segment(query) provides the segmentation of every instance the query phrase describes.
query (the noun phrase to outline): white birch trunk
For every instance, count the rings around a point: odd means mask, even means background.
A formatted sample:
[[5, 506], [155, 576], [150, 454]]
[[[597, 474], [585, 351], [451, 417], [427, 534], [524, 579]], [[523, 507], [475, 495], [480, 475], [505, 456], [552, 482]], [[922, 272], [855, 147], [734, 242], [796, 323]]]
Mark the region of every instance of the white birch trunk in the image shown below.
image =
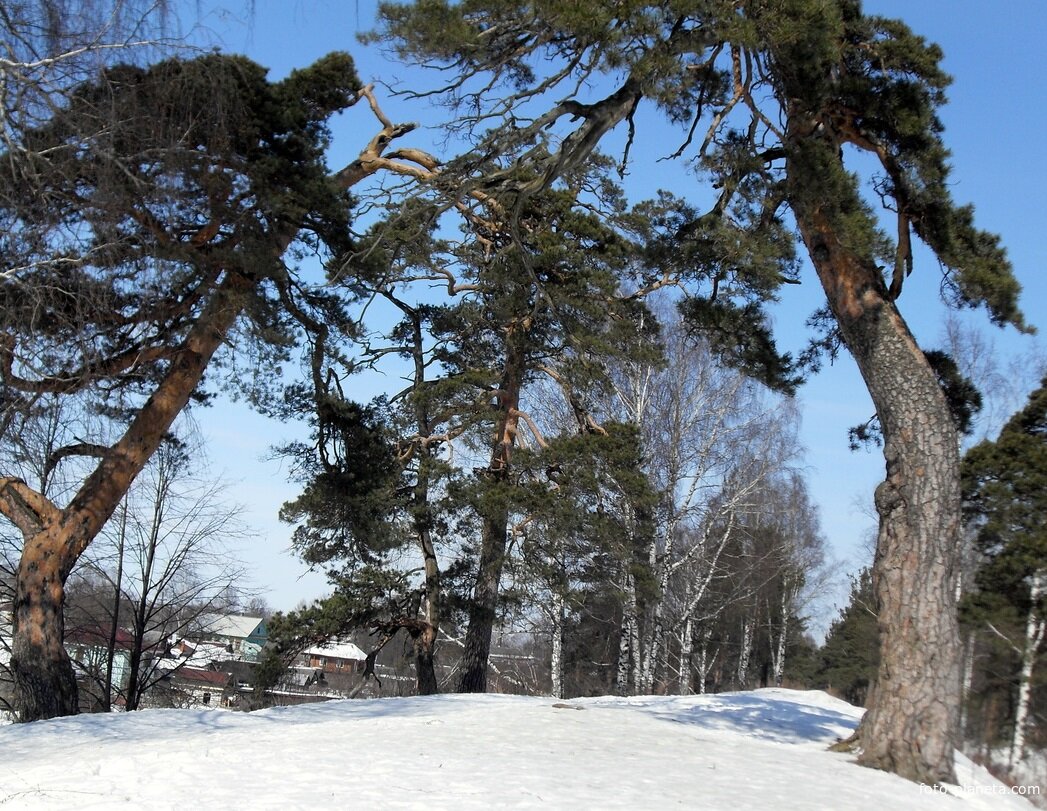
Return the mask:
[[1012, 770], [1025, 755], [1025, 730], [1029, 716], [1033, 670], [1037, 653], [1044, 636], [1045, 626], [1044, 619], [1039, 616], [1038, 603], [1047, 588], [1047, 571], [1041, 570], [1034, 573], [1030, 587], [1030, 597], [1031, 603], [1027, 622], [1017, 709], [1014, 729], [1009, 756], [1009, 769]]
[[624, 581], [625, 600], [623, 602], [623, 611], [620, 636], [618, 666], [616, 678], [616, 691], [618, 695], [624, 696], [630, 693], [630, 679], [635, 672], [635, 665], [636, 655], [635, 646], [638, 637], [637, 622], [637, 604], [634, 578], [631, 572], [626, 571]]
[[[789, 626], [789, 606], [793, 596], [790, 579], [783, 578], [779, 608], [780, 614], [780, 624], [779, 631], [776, 641], [773, 632], [769, 634], [772, 647], [771, 652], [773, 684], [777, 687], [781, 687], [783, 679]], [[773, 631], [769, 622], [769, 631]]]
[[551, 684], [553, 698], [564, 699], [563, 643], [564, 631], [565, 604], [564, 596], [556, 589], [552, 596], [552, 627]]
[[687, 617], [684, 624], [681, 646], [679, 681], [679, 695], [688, 695], [692, 693], [692, 671], [693, 649], [693, 623], [691, 617]]
[[737, 678], [740, 689], [745, 689], [748, 683], [748, 673], [752, 648], [752, 644], [755, 622], [751, 617], [744, 621], [742, 629], [741, 648], [740, 648], [737, 672]]

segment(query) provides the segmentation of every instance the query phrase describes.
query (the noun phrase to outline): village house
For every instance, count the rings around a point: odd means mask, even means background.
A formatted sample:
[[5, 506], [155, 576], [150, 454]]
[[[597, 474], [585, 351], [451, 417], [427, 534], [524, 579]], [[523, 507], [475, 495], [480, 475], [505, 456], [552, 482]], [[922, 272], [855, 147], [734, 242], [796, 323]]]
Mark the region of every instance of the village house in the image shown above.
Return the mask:
[[226, 646], [228, 652], [233, 655], [229, 658], [252, 662], [257, 661], [259, 653], [267, 640], [266, 622], [264, 618], [235, 615], [215, 614], [201, 614], [191, 637], [204, 641], [220, 642]]
[[367, 654], [353, 642], [332, 641], [323, 645], [310, 647], [303, 652], [300, 658], [300, 666], [320, 671], [326, 674], [337, 673], [352, 673], [363, 669]]

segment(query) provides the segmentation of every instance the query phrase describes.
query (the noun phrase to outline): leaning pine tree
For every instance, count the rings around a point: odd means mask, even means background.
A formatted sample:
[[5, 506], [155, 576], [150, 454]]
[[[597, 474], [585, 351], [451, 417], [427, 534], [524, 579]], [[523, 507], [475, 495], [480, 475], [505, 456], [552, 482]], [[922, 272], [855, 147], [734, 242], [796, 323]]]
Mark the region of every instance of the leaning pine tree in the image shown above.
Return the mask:
[[[887, 476], [875, 495], [880, 524], [874, 575], [882, 644], [878, 685], [853, 743], [861, 747], [860, 762], [922, 782], [952, 781], [959, 706], [959, 647], [954, 591], [959, 543], [959, 468], [956, 428], [938, 382], [896, 305], [906, 276], [913, 268], [912, 233], [932, 248], [944, 270], [944, 288], [958, 306], [986, 306], [994, 322], [1025, 328], [1017, 303], [1019, 288], [997, 238], [974, 228], [972, 210], [951, 200], [942, 127], [936, 113], [949, 78], [939, 68], [941, 53], [896, 20], [865, 16], [858, 0], [726, 0], [632, 3], [478, 0], [453, 5], [432, 0], [412, 5], [382, 5], [380, 34], [401, 56], [433, 63], [450, 72], [444, 92], [460, 106], [459, 128], [472, 129], [479, 141], [477, 164], [493, 153], [511, 151], [517, 158], [511, 171], [486, 175], [483, 188], [514, 205], [584, 162], [605, 134], [622, 122], [632, 131], [640, 102], [652, 103], [688, 131], [677, 154], [699, 160], [717, 192], [712, 206], [675, 230], [677, 244], [703, 258], [723, 286], [745, 269], [753, 253], [722, 237], [724, 223], [746, 217], [763, 224], [792, 219], [826, 295], [834, 331], [854, 356], [873, 400], [883, 431]], [[895, 221], [896, 245], [882, 231], [845, 162], [845, 146], [870, 154], [884, 172], [877, 191]], [[746, 331], [747, 311], [725, 313], [721, 325]], [[526, 162], [537, 175], [520, 180], [519, 166]], [[548, 152], [549, 131], [559, 134], [558, 150]], [[494, 86], [506, 89], [495, 104], [489, 100]], [[543, 113], [540, 101], [556, 96]]]
[[169, 60], [150, 67], [118, 66], [79, 86], [51, 116], [11, 133], [0, 159], [0, 393], [0, 435], [19, 432], [41, 396], [76, 399], [112, 419], [108, 433], [73, 436], [50, 455], [48, 469], [74, 456], [92, 460], [67, 503], [55, 503], [44, 488], [0, 470], [0, 512], [21, 532], [24, 544], [15, 582], [12, 668], [20, 721], [77, 713], [77, 681], [63, 645], [65, 583], [74, 565], [110, 517], [179, 414], [195, 395], [217, 351], [234, 361], [242, 348], [275, 363], [291, 339], [280, 308], [302, 288], [284, 256], [295, 243], [331, 256], [349, 249], [349, 187], [385, 166], [380, 157], [390, 141], [410, 130], [380, 118], [383, 128], [356, 160], [332, 176], [324, 165], [328, 117], [364, 96], [348, 54], [333, 54], [275, 84], [268, 81], [264, 69], [243, 58], [212, 55], [193, 60]]

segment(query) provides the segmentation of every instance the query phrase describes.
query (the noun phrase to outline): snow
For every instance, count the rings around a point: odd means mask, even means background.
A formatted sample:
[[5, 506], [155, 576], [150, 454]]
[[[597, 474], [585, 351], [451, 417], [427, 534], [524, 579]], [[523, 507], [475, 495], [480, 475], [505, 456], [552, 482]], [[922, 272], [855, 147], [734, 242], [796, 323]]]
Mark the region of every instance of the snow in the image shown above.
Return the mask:
[[960, 800], [853, 763], [852, 756], [828, 752], [825, 746], [851, 730], [863, 711], [821, 693], [769, 689], [755, 692], [686, 697], [595, 698], [558, 702], [554, 699], [497, 695], [460, 695], [344, 701], [272, 709], [249, 714], [215, 710], [148, 710], [135, 713], [85, 716], [0, 728], [0, 805], [10, 808], [77, 809], [214, 807], [268, 809], [353, 807], [452, 809], [531, 808], [728, 809], [867, 809], [871, 811], [1031, 809], [1026, 800], [1006, 792], [987, 772], [959, 757]]
[[366, 654], [361, 648], [351, 641], [334, 641], [327, 644], [308, 648], [303, 653], [314, 656], [357, 661], [362, 661], [366, 660]]

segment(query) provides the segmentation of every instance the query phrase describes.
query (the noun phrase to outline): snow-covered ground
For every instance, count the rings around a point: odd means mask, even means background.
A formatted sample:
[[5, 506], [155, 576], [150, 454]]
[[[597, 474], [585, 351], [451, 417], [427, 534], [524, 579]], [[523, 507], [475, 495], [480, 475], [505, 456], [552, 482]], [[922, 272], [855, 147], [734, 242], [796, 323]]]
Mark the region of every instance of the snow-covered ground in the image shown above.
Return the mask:
[[1029, 809], [1027, 801], [1006, 792], [988, 773], [959, 758], [960, 800], [854, 764], [851, 757], [826, 751], [827, 744], [852, 730], [862, 711], [823, 693], [773, 690], [695, 697], [593, 698], [560, 703], [552, 699], [494, 695], [341, 701], [243, 714], [216, 710], [148, 710], [130, 714], [94, 715], [0, 728], [0, 807], [75, 809], [335, 809], [375, 808], [480, 809], [503, 807], [667, 809], [867, 809], [871, 811]]

